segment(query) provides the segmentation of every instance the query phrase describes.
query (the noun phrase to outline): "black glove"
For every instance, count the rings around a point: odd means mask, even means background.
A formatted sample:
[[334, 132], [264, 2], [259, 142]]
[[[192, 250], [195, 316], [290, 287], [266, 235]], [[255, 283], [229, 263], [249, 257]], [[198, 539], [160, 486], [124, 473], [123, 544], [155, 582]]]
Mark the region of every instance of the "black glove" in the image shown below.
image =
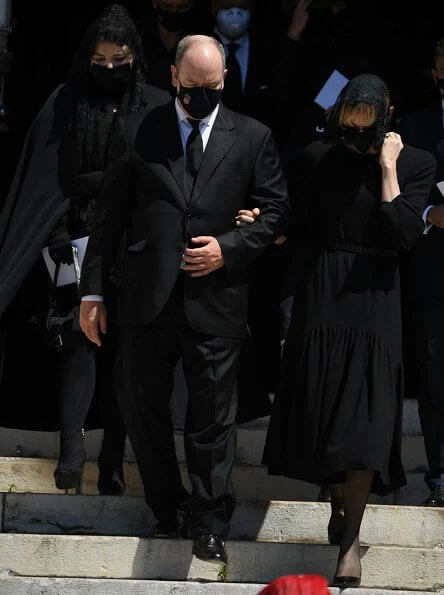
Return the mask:
[[73, 263], [73, 259], [72, 246], [70, 242], [70, 237], [68, 233], [64, 231], [56, 235], [51, 239], [51, 243], [48, 247], [49, 254], [52, 260], [57, 264], [59, 263], [68, 264], [68, 265]]

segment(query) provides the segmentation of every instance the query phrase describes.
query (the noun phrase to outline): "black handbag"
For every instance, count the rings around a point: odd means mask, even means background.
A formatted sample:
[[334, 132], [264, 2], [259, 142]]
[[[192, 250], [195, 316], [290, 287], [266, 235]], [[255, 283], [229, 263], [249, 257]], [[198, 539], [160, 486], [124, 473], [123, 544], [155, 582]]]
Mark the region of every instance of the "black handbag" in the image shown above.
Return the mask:
[[[79, 305], [75, 305], [68, 313], [64, 315], [60, 314], [57, 304], [57, 294], [56, 296], [57, 283], [60, 267], [60, 261], [56, 263], [50, 298], [50, 305], [43, 326], [43, 340], [45, 344], [57, 351], [68, 351], [74, 349], [86, 341], [86, 338], [80, 326], [79, 317]], [[75, 272], [77, 288], [80, 282], [80, 267], [78, 257], [78, 251], [76, 247], [72, 245], [73, 261]]]

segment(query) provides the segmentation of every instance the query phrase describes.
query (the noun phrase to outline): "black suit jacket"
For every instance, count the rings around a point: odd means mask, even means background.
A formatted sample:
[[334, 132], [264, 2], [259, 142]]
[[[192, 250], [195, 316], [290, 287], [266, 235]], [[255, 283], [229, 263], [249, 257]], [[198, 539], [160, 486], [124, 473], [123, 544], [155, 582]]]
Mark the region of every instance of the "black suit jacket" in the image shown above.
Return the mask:
[[[276, 59], [271, 42], [257, 32], [253, 30], [249, 33], [249, 50], [244, 93], [242, 98], [238, 105], [233, 106], [229, 106], [231, 109], [254, 118], [268, 126], [271, 126], [272, 120], [272, 98], [270, 86], [273, 69]], [[223, 43], [217, 34], [213, 31], [213, 35], [219, 42]]]
[[[408, 295], [416, 305], [420, 304], [421, 310], [425, 304], [430, 315], [431, 329], [436, 333], [438, 328], [433, 303], [440, 310], [442, 309], [444, 290], [444, 270], [442, 265], [444, 257], [444, 228], [433, 227], [417, 241], [409, 256], [410, 263], [409, 270]], [[401, 136], [403, 142], [426, 150], [433, 154], [437, 164], [435, 176], [435, 182], [444, 181], [444, 140], [443, 113], [441, 99], [439, 96], [435, 101], [398, 119], [396, 129]], [[443, 203], [443, 197], [434, 183], [429, 198], [429, 204], [434, 205]]]
[[[109, 169], [97, 207], [96, 217], [83, 264], [80, 295], [102, 294], [121, 238], [124, 234], [126, 243], [122, 281], [122, 323], [127, 324], [149, 323], [163, 309], [180, 273], [180, 265], [188, 238], [200, 235], [214, 236], [218, 239], [225, 261], [224, 267], [200, 278], [184, 277], [185, 311], [190, 326], [197, 331], [220, 336], [243, 337], [246, 329], [249, 264], [269, 246], [285, 226], [289, 210], [286, 184], [271, 131], [255, 120], [228, 110], [221, 105], [210, 136], [191, 198], [184, 191], [185, 164], [174, 101], [148, 112], [140, 125], [127, 122], [133, 150]], [[261, 208], [261, 217], [252, 225], [239, 229], [234, 224], [238, 209], [256, 207]]]

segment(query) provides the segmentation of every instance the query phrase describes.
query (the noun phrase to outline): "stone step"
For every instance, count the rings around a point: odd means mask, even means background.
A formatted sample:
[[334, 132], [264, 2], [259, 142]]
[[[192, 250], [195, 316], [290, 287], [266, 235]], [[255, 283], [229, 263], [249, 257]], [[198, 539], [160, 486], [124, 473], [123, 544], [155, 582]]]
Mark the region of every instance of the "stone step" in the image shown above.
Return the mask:
[[[110, 579], [69, 579], [38, 577], [26, 577], [0, 576], [0, 595], [61, 595], [89, 595], [93, 593], [97, 595], [250, 595], [257, 595], [264, 588], [265, 584], [229, 583], [204, 583], [188, 581], [184, 582], [137, 580], [125, 579], [116, 580]], [[346, 595], [430, 595], [429, 591], [408, 591], [384, 589], [347, 589]], [[340, 589], [329, 587], [330, 595], [339, 595]]]
[[[126, 535], [142, 537], [148, 536], [156, 521], [143, 498], [130, 497], [39, 494], [11, 494], [2, 495], [2, 532], [11, 533]], [[272, 542], [327, 544], [327, 528], [331, 509], [328, 503], [283, 501], [239, 501], [231, 523], [230, 539]], [[362, 544], [368, 546], [387, 546], [433, 548], [444, 548], [444, 538], [442, 510], [435, 508], [367, 505], [361, 531]]]
[[[238, 463], [233, 469], [233, 483], [239, 499], [288, 500], [316, 501], [319, 487], [304, 482], [284, 477], [268, 475], [265, 466], [244, 465]], [[0, 492], [61, 493], [55, 486], [53, 476], [57, 461], [53, 459], [18, 457], [0, 457]], [[370, 502], [380, 504], [395, 504], [418, 505], [427, 497], [428, 491], [423, 479], [424, 473], [407, 473], [408, 485], [395, 494], [383, 497], [371, 495]], [[123, 467], [127, 486], [126, 496], [143, 496], [143, 489], [136, 463], [126, 462]], [[83, 485], [82, 493], [91, 495], [98, 494], [97, 485], [98, 469], [95, 461], [87, 461], [84, 466]], [[186, 488], [190, 487], [185, 464], [182, 463], [181, 468], [183, 481]]]
[[[21, 576], [50, 577], [102, 578], [183, 581], [205, 581], [265, 584], [277, 577], [288, 574], [321, 574], [330, 580], [334, 573], [338, 554], [338, 546], [304, 544], [227, 541], [228, 567], [201, 561], [192, 555], [192, 544], [190, 540], [169, 540], [115, 536], [97, 536], [29, 534], [14, 534], [2, 533], [0, 537], [0, 572]], [[444, 550], [440, 548], [431, 549], [370, 546], [361, 548], [363, 570], [361, 585], [366, 588], [416, 590], [428, 591], [442, 589], [444, 585]]]

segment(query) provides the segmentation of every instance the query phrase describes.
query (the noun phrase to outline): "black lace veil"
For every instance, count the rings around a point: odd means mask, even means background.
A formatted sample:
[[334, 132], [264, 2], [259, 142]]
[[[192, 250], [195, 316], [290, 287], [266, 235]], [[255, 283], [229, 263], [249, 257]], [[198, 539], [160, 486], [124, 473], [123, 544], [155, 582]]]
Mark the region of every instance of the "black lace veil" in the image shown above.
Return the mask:
[[341, 115], [345, 107], [374, 106], [376, 114], [376, 120], [373, 126], [375, 131], [375, 146], [382, 146], [389, 122], [390, 93], [386, 84], [379, 76], [372, 74], [361, 74], [349, 80], [340, 93], [328, 116], [327, 131], [327, 137], [329, 141], [334, 142], [340, 140], [341, 134]]

